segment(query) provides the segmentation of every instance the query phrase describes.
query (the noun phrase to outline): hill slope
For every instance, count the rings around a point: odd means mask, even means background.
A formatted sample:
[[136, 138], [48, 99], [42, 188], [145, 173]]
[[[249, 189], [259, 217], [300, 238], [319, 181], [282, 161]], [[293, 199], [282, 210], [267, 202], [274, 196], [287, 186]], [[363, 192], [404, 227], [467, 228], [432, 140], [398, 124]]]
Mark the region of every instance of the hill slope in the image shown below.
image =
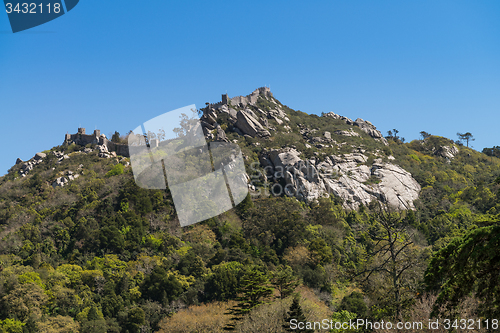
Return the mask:
[[[128, 158], [92, 142], [83, 147], [69, 142], [36, 155], [32, 160], [14, 165], [0, 182], [0, 329], [10, 326], [24, 327], [27, 332], [50, 331], [58, 327], [81, 332], [154, 332], [183, 332], [173, 324], [181, 322], [188, 328], [194, 321], [182, 321], [192, 311], [201, 319], [215, 309], [232, 307], [251, 276], [264, 276], [262, 285], [274, 287], [274, 295], [265, 297], [271, 304], [251, 309], [255, 315], [253, 323], [243, 320], [238, 329], [257, 324], [257, 318], [268, 318], [258, 323], [264, 327], [274, 320], [281, 323], [278, 274], [301, 280], [302, 304], [309, 316], [339, 316], [342, 309], [375, 319], [393, 316], [397, 308], [410, 311], [431, 251], [441, 248], [453, 238], [494, 220], [500, 211], [499, 190], [500, 160], [455, 144], [452, 140], [434, 136], [404, 144], [396, 135], [384, 138], [371, 123], [359, 119], [355, 121], [330, 113], [320, 117], [293, 110], [276, 100], [268, 89], [262, 88], [246, 97], [224, 98], [220, 103], [209, 105], [202, 111], [206, 139], [237, 142], [244, 154], [252, 195], [235, 209], [190, 227], [180, 228], [169, 190], [142, 190], [134, 182]], [[401, 275], [399, 299], [395, 299], [389, 277], [375, 274], [365, 281], [353, 277], [383, 260], [375, 255], [377, 240], [383, 227], [375, 204], [378, 200], [400, 209], [415, 208], [403, 215], [405, 238], [414, 240], [405, 259], [416, 263]], [[230, 321], [230, 317], [204, 318], [214, 332]], [[284, 297], [287, 307], [292, 299]]]

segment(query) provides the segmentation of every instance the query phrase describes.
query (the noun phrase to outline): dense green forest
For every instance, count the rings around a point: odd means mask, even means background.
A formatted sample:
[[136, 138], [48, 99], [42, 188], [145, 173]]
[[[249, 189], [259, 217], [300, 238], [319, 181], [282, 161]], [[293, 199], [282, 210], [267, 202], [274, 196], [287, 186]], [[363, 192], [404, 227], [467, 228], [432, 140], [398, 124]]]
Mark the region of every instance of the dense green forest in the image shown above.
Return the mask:
[[[457, 145], [451, 140], [433, 135], [407, 143], [391, 133], [387, 147], [364, 137], [351, 137], [352, 143], [380, 149], [395, 158], [394, 162], [410, 172], [422, 187], [415, 210], [396, 212], [377, 202], [356, 211], [345, 210], [338, 198], [332, 197], [306, 203], [287, 197], [248, 197], [234, 209], [221, 215], [185, 228], [180, 227], [169, 190], [143, 190], [135, 184], [128, 158], [98, 158], [98, 151], [83, 153], [84, 148], [73, 144], [51, 148], [45, 159], [25, 177], [19, 175], [21, 165], [13, 166], [0, 182], [0, 332], [130, 332], [279, 332], [294, 331], [285, 319], [302, 318], [306, 321], [366, 319], [387, 321], [426, 320], [432, 317], [453, 318], [498, 318], [500, 314], [500, 292], [498, 281], [500, 270], [500, 163], [496, 147], [481, 153], [461, 145], [459, 152], [452, 160], [435, 155], [435, 150], [442, 145]], [[254, 144], [258, 139], [250, 138], [238, 141], [248, 164], [258, 160], [257, 155], [265, 146], [293, 144], [306, 154], [313, 155], [319, 149], [306, 147], [297, 133], [297, 123], [321, 130], [325, 126], [347, 127], [332, 120], [287, 109], [292, 131]], [[51, 182], [69, 171], [81, 175], [62, 187], [53, 187]], [[53, 151], [63, 152], [70, 157], [59, 162]], [[230, 139], [238, 138], [236, 134], [228, 133]]]

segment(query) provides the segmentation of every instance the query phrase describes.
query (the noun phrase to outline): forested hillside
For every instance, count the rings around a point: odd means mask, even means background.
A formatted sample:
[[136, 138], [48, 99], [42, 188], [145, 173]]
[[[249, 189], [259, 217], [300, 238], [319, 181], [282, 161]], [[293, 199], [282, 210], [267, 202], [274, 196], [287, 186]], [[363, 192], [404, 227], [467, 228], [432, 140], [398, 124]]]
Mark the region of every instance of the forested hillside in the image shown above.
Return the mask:
[[[79, 146], [74, 144], [55, 147], [35, 157], [28, 168], [23, 162], [13, 166], [0, 182], [0, 332], [222, 332], [228, 330], [239, 332], [284, 332], [291, 329], [287, 321], [294, 317], [312, 321], [366, 318], [373, 320], [426, 320], [431, 316], [450, 318], [496, 318], [500, 314], [498, 280], [500, 269], [500, 242], [498, 226], [500, 215], [500, 160], [493, 153], [483, 154], [449, 139], [424, 133], [422, 139], [406, 142], [394, 130], [382, 139], [338, 117], [310, 115], [290, 109], [272, 97], [259, 96], [258, 101], [248, 106], [229, 105], [237, 112], [249, 107], [256, 113], [279, 109], [284, 115], [269, 118], [256, 135], [241, 133], [228, 113], [218, 113], [217, 121], [207, 138], [238, 142], [252, 183], [249, 196], [232, 211], [181, 229], [169, 190], [143, 190], [135, 184], [129, 158], [102, 153], [95, 145]], [[353, 167], [349, 170], [332, 176], [332, 188], [340, 188], [342, 178], [356, 180], [358, 170], [372, 170], [357, 186], [375, 193], [390, 194], [383, 177], [372, 171], [392, 164], [410, 174], [419, 186], [418, 199], [411, 203], [413, 209], [397, 209], [382, 197], [367, 204], [331, 194], [306, 200], [285, 193], [275, 196], [264, 189], [275, 184], [286, 184], [287, 179], [266, 174], [263, 156], [288, 148], [295, 149], [297, 158], [317, 165], [335, 155]], [[361, 154], [360, 160], [348, 160], [348, 154]], [[315, 140], [325, 132], [331, 133], [330, 139]], [[116, 132], [113, 142], [126, 140]]]

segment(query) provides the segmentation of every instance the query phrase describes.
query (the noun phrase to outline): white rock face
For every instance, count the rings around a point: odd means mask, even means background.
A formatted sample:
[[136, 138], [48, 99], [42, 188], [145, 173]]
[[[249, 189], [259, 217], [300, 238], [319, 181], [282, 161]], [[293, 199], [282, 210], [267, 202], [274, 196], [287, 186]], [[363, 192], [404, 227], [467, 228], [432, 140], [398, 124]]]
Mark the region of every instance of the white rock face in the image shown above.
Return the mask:
[[441, 146], [440, 148], [436, 150], [435, 155], [441, 156], [446, 158], [450, 160], [454, 158], [459, 152], [458, 148], [455, 146]]
[[[379, 161], [370, 166], [365, 164], [368, 159], [365, 155], [358, 153], [346, 154], [342, 156], [330, 156], [324, 161], [318, 164], [314, 158], [304, 161], [299, 157], [300, 153], [293, 149], [288, 148], [283, 150], [272, 150], [266, 153], [261, 160], [268, 166], [274, 167], [273, 174], [275, 178], [282, 178], [286, 181], [285, 194], [296, 197], [301, 200], [309, 201], [332, 195], [342, 198], [346, 209], [357, 209], [361, 204], [366, 205], [375, 200], [381, 201], [398, 210], [414, 209], [413, 201], [417, 199], [421, 188], [411, 174], [400, 167], [391, 163], [383, 163]], [[370, 178], [373, 182], [367, 182]]]

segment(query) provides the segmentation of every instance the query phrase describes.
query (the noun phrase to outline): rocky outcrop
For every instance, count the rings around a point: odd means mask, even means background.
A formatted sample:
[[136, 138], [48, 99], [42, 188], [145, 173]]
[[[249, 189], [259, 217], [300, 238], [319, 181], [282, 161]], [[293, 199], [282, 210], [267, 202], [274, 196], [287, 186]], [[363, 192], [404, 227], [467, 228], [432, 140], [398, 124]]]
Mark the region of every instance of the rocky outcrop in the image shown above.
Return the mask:
[[360, 135], [360, 134], [356, 132], [351, 128], [352, 129], [346, 130], [338, 130], [334, 132], [335, 134], [339, 135], [346, 136], [350, 137], [355, 136], [359, 137]]
[[458, 148], [457, 147], [453, 145], [454, 146], [441, 146], [436, 150], [434, 154], [438, 156], [440, 156], [446, 158], [450, 160], [454, 158], [459, 152]]
[[[305, 160], [301, 158], [301, 153], [293, 146], [280, 149], [263, 150], [259, 155], [259, 160], [266, 172], [259, 176], [259, 181], [271, 185], [273, 195], [285, 194], [306, 201], [311, 201], [326, 196], [332, 195], [342, 198], [346, 209], [356, 209], [362, 205], [368, 205], [375, 200], [384, 202], [397, 209], [413, 209], [413, 201], [418, 198], [420, 187], [410, 174], [398, 166], [391, 163], [383, 163], [380, 158], [369, 164], [364, 149], [353, 149], [360, 152], [335, 156], [322, 156], [322, 162], [317, 162], [322, 152], [314, 151], [315, 157]], [[228, 121], [228, 129], [238, 135], [248, 138], [268, 138], [274, 130], [273, 135], [277, 136], [284, 132], [290, 133], [295, 130], [281, 104], [275, 100], [268, 88], [259, 88], [246, 97], [239, 96], [230, 99], [224, 94], [221, 102], [214, 104], [207, 103], [200, 120], [207, 140], [226, 141], [227, 137], [219, 123], [223, 116]], [[340, 143], [332, 139], [333, 134], [337, 140], [339, 136], [348, 137], [359, 137], [365, 134], [387, 146], [387, 141], [372, 123], [359, 118], [355, 121], [331, 112], [322, 116], [338, 120], [344, 124], [341, 128], [335, 127], [338, 122], [332, 122], [328, 131], [311, 128], [304, 124], [296, 124], [307, 148], [341, 148], [348, 144], [346, 139]], [[258, 146], [262, 143], [253, 141], [252, 146]], [[250, 184], [250, 189], [255, 190], [254, 184]], [[344, 125], [359, 127], [358, 129]], [[377, 151], [371, 153], [377, 155]]]
[[244, 134], [247, 134], [253, 137], [269, 137], [270, 135], [269, 131], [265, 129], [255, 117], [249, 112], [245, 110], [246, 111], [239, 111], [237, 114], [237, 120], [235, 126], [239, 128]]
[[323, 117], [330, 117], [330, 118], [342, 120], [344, 122], [348, 125], [353, 125], [353, 121], [351, 119], [344, 116], [340, 116], [340, 115], [334, 113], [334, 112], [331, 112], [323, 114]]
[[380, 141], [386, 145], [388, 145], [387, 141], [383, 136], [380, 131], [378, 131], [374, 125], [370, 122], [359, 118], [354, 122], [354, 126], [357, 126], [371, 137]]
[[36, 161], [44, 159], [46, 156], [46, 154], [44, 153], [36, 153], [34, 157], [34, 158]]
[[74, 180], [80, 176], [80, 175], [68, 170], [66, 173], [66, 176], [58, 177], [52, 184], [52, 185], [54, 188], [59, 187], [63, 187], [69, 183], [67, 182]]
[[[61, 152], [55, 151], [53, 151], [54, 156], [58, 159], [57, 164], [61, 164], [65, 159], [69, 159], [69, 156]], [[84, 148], [87, 149], [91, 149], [89, 148]]]
[[342, 198], [346, 209], [357, 209], [361, 205], [368, 205], [373, 201], [377, 200], [387, 204], [395, 209], [401, 210], [414, 208], [413, 201], [417, 199], [420, 191], [420, 186], [407, 171], [396, 165], [389, 163], [384, 163], [379, 159], [371, 165], [366, 165], [368, 159], [365, 155], [358, 153], [347, 154], [340, 156], [330, 156], [318, 164], [315, 159], [303, 160], [299, 157], [300, 153], [293, 149], [266, 151], [261, 158], [261, 164], [266, 167], [269, 177], [278, 180], [283, 177], [286, 184], [283, 190], [284, 194], [295, 197], [301, 200], [309, 201], [332, 195]]
[[18, 161], [16, 161], [16, 165], [22, 163], [21, 168], [19, 172], [20, 176], [25, 177], [27, 176], [29, 172], [35, 168], [38, 164], [42, 163], [44, 158], [46, 158], [46, 154], [44, 153], [36, 153], [34, 157], [28, 161], [23, 163], [19, 158], [18, 157]]
[[[327, 117], [335, 119], [341, 120], [348, 125], [356, 126], [366, 133], [371, 137], [381, 142], [385, 145], [389, 145], [387, 141], [371, 122], [363, 120], [364, 119], [359, 118], [353, 121], [349, 118], [330, 112], [322, 115], [323, 117]], [[346, 135], [345, 131], [336, 131], [341, 135]]]
[[[206, 107], [202, 109], [203, 113], [200, 119], [206, 139], [219, 141], [225, 139], [222, 137], [216, 138], [212, 131], [217, 128], [219, 115], [226, 114], [229, 116], [230, 130], [242, 136], [247, 135], [251, 137], [258, 137], [265, 138], [271, 136], [270, 131], [277, 131], [270, 120], [273, 120], [276, 124], [281, 125], [290, 120], [285, 113], [281, 104], [277, 103], [268, 87], [257, 88], [251, 95], [228, 98], [226, 94], [222, 96], [222, 101], [214, 104], [210, 103], [206, 103]], [[260, 98], [266, 100], [266, 103], [272, 103], [263, 110], [256, 105]], [[284, 124], [284, 128], [290, 131], [290, 127]]]
[[280, 150], [271, 150], [268, 155], [272, 166], [280, 167], [284, 168], [288, 166], [293, 165], [301, 160], [299, 157], [300, 153], [292, 148], [287, 148]]
[[216, 141], [221, 142], [228, 142], [228, 140], [225, 132], [217, 123], [217, 132]]
[[27, 176], [30, 171], [34, 169], [34, 167], [42, 162], [42, 160], [37, 160], [33, 159], [31, 160], [26, 162], [22, 164], [21, 169], [19, 172], [20, 176], [25, 177]]
[[98, 146], [99, 152], [98, 156], [101, 158], [106, 158], [117, 157], [116, 152], [112, 151], [113, 152], [109, 152], [107, 146], [105, 145], [100, 145]]

